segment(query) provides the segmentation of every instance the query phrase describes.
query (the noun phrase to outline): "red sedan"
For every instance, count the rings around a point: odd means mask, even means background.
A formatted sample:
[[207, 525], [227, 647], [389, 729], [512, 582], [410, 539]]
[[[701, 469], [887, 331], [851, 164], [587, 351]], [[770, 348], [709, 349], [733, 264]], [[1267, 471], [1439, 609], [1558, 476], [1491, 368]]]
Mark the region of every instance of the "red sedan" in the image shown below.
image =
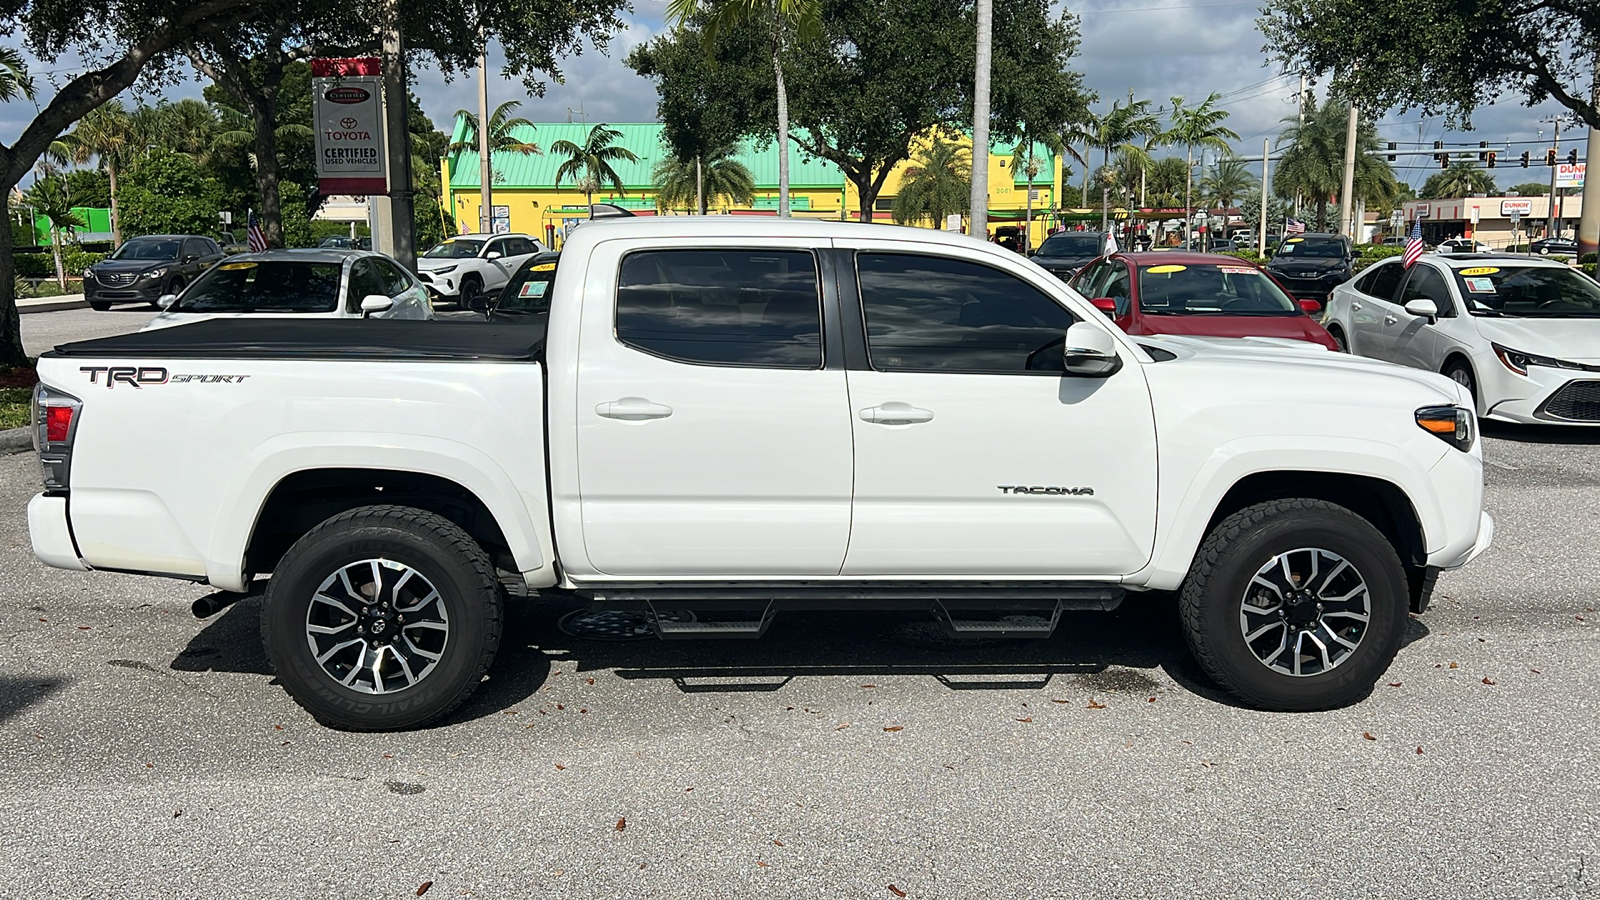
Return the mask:
[[1152, 252], [1144, 253], [1119, 253], [1099, 258], [1082, 269], [1068, 282], [1130, 335], [1190, 335], [1228, 337], [1262, 336], [1310, 341], [1335, 351], [1339, 348], [1328, 332], [1309, 315], [1321, 309], [1315, 300], [1295, 300], [1261, 267], [1235, 257], [1181, 252]]

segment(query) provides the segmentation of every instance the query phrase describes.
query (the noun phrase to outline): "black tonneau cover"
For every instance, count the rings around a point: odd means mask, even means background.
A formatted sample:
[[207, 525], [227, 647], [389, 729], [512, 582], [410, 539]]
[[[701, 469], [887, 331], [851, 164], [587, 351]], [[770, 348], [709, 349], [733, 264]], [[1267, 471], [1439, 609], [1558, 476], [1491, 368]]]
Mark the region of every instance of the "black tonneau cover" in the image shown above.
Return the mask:
[[543, 359], [546, 316], [530, 316], [526, 323], [507, 324], [470, 320], [273, 319], [244, 317], [209, 320], [155, 330], [61, 345], [43, 356], [79, 358], [240, 359], [274, 358], [340, 360], [527, 362]]

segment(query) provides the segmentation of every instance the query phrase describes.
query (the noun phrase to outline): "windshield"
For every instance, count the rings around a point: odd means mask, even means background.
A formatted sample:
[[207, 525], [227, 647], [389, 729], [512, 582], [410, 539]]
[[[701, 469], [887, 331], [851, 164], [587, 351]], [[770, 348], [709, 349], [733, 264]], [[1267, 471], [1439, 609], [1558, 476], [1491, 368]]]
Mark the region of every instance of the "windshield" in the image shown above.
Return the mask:
[[476, 257], [484, 245], [484, 241], [468, 240], [447, 240], [435, 246], [425, 254], [425, 258], [439, 258], [452, 259]]
[[556, 259], [552, 256], [536, 256], [521, 268], [512, 278], [501, 292], [500, 297], [493, 310], [498, 313], [534, 314], [548, 312], [549, 306], [548, 291], [555, 275]]
[[337, 310], [343, 264], [334, 262], [283, 260], [225, 262], [206, 272], [185, 291], [172, 309], [187, 312], [291, 312], [304, 313], [332, 312]]
[[110, 258], [130, 260], [174, 260], [178, 258], [181, 241], [174, 239], [133, 239], [124, 244], [113, 253]]
[[1094, 233], [1080, 233], [1078, 234], [1060, 234], [1052, 236], [1045, 240], [1038, 250], [1038, 255], [1068, 257], [1092, 257], [1101, 255], [1104, 240], [1101, 235]]
[[1580, 273], [1563, 267], [1502, 265], [1498, 266], [1475, 266], [1456, 269], [1454, 275], [1469, 312], [1475, 315], [1521, 317], [1600, 317], [1600, 284]]
[[1266, 316], [1301, 315], [1303, 311], [1272, 279], [1253, 266], [1217, 264], [1163, 264], [1140, 268], [1139, 273], [1139, 303], [1142, 313], [1158, 315], [1199, 315]]
[[1276, 257], [1314, 258], [1342, 258], [1348, 254], [1342, 242], [1323, 240], [1309, 240], [1301, 238], [1289, 238], [1277, 248]]

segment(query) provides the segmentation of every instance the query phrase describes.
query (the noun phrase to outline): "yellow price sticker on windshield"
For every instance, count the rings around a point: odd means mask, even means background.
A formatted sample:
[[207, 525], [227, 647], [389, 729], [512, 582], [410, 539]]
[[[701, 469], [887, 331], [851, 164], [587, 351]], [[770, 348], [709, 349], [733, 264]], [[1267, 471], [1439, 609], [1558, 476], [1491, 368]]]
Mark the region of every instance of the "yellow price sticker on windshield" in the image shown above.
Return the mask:
[[1457, 273], [1463, 276], [1478, 276], [1495, 274], [1501, 270], [1497, 267], [1473, 267], [1459, 270]]
[[1184, 265], [1168, 264], [1164, 264], [1147, 268], [1146, 272], [1153, 274], [1166, 274], [1173, 273], [1185, 270], [1188, 267]]
[[1298, 243], [1303, 241], [1305, 239], [1298, 237], [1287, 239], [1286, 243]]
[[556, 268], [556, 264], [551, 263], [550, 263], [533, 266], [530, 271], [537, 272], [552, 271]]
[[219, 268], [223, 270], [237, 270], [248, 269], [256, 267], [259, 264], [255, 262], [232, 262], [222, 264]]

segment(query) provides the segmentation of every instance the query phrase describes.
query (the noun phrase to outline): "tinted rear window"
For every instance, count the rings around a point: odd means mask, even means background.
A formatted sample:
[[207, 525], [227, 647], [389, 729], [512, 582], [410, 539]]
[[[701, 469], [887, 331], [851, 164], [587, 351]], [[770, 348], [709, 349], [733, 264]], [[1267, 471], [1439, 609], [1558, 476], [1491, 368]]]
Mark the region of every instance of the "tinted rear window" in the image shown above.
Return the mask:
[[286, 260], [224, 262], [212, 268], [193, 283], [183, 294], [174, 310], [192, 312], [334, 312], [337, 308], [342, 268], [340, 263]]
[[1081, 257], [1093, 257], [1101, 254], [1104, 241], [1100, 234], [1080, 233], [1082, 234], [1063, 234], [1051, 236], [1040, 246], [1038, 254], [1048, 256]]

